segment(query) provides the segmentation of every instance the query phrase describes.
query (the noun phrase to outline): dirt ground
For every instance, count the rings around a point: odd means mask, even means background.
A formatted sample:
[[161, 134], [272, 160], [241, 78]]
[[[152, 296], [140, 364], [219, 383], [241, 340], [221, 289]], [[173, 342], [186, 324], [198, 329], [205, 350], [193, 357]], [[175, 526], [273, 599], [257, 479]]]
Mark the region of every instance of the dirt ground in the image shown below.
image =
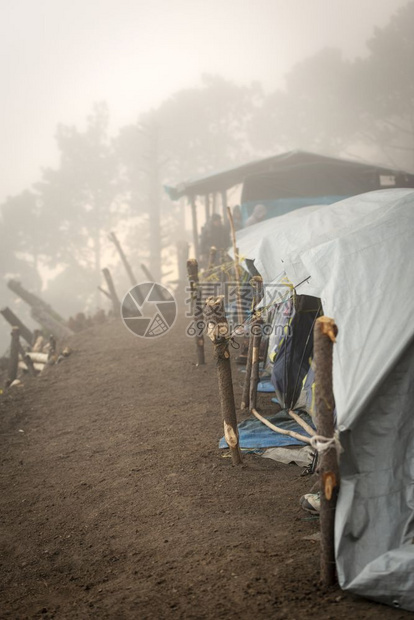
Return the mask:
[[[23, 388], [14, 388], [0, 396], [1, 468], [1, 502], [0, 618], [111, 619], [215, 618], [274, 619], [408, 618], [413, 615], [345, 594], [337, 587], [325, 592], [318, 584], [319, 546], [311, 537], [318, 531], [318, 520], [300, 510], [298, 499], [311, 485], [310, 477], [300, 477], [301, 469], [248, 454], [242, 468], [234, 468], [217, 448], [222, 429], [211, 345], [206, 342], [207, 366], [196, 368], [193, 342], [185, 336], [183, 323], [178, 323], [169, 334], [154, 341], [133, 337], [120, 323], [114, 320], [76, 335], [71, 342], [74, 353], [58, 366], [48, 368], [40, 377], [25, 379]], [[241, 375], [234, 369], [234, 381], [239, 401]], [[261, 406], [266, 407], [271, 397], [263, 395]]]

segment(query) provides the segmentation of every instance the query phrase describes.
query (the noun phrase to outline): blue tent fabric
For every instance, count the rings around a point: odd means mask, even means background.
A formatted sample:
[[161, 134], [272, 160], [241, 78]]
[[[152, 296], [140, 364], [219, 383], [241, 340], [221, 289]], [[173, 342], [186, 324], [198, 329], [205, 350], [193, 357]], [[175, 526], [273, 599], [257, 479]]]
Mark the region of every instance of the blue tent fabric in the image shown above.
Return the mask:
[[[238, 425], [240, 447], [253, 449], [285, 446], [294, 445], [309, 445], [287, 435], [282, 435], [272, 430], [255, 418], [248, 418]], [[309, 436], [304, 429], [300, 426], [290, 417], [286, 411], [281, 411], [267, 418], [271, 423], [284, 429], [297, 432], [305, 436]], [[309, 425], [313, 427], [313, 423], [311, 417], [304, 412], [298, 412], [301, 416]], [[219, 448], [229, 448], [223, 436], [219, 443]]]

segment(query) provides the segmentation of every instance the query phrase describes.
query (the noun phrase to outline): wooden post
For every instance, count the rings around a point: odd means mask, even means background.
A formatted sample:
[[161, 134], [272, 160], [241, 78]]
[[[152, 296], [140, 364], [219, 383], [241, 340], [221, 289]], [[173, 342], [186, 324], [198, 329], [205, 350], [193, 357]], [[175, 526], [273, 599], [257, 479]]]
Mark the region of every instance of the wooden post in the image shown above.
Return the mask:
[[207, 194], [205, 196], [205, 216], [206, 222], [209, 220], [210, 216], [210, 196], [211, 195]]
[[[332, 361], [333, 345], [338, 331], [333, 319], [324, 316], [317, 319], [314, 328], [314, 349], [316, 400], [316, 417], [317, 435], [330, 439], [334, 437], [334, 400], [332, 382]], [[321, 506], [320, 511], [321, 548], [320, 562], [321, 582], [326, 586], [333, 585], [336, 581], [336, 573], [334, 543], [334, 529], [336, 502], [339, 488], [339, 470], [335, 443], [332, 440], [332, 445], [320, 454], [319, 465]]]
[[12, 326], [19, 327], [20, 333], [26, 342], [31, 346], [33, 342], [33, 334], [14, 313], [7, 307], [6, 307], [2, 309], [1, 308], [0, 312], [8, 323]]
[[[197, 357], [197, 366], [205, 365], [204, 338], [203, 330], [204, 331], [202, 306], [201, 299], [201, 291], [199, 285], [198, 264], [195, 259], [189, 259], [187, 262], [187, 267], [188, 279], [190, 284], [191, 298], [191, 311], [194, 321], [194, 325], [195, 333], [194, 337]], [[198, 328], [201, 322], [203, 328]]]
[[19, 327], [12, 327], [11, 336], [10, 359], [9, 358], [8, 378], [10, 384], [16, 379], [17, 375], [18, 366], [19, 346], [20, 343], [19, 338]]
[[263, 293], [263, 281], [261, 276], [254, 276], [250, 282], [253, 288], [253, 295], [254, 319], [251, 325], [252, 351], [250, 384], [249, 399], [249, 405], [250, 409], [256, 408], [257, 402], [257, 388], [259, 381], [259, 363], [260, 347], [262, 335], [263, 322], [260, 311], [257, 310], [257, 304], [261, 301]]
[[234, 266], [236, 285], [236, 298], [237, 316], [239, 325], [243, 325], [243, 312], [241, 300], [240, 289], [239, 255], [238, 250], [236, 246], [236, 238], [234, 225], [232, 213], [230, 207], [227, 207], [227, 213], [230, 226], [232, 239], [234, 258]]
[[109, 239], [113, 242], [118, 252], [122, 262], [124, 266], [130, 281], [131, 285], [134, 286], [137, 284], [137, 281], [131, 267], [121, 246], [121, 245], [114, 232], [109, 233]]
[[214, 297], [207, 298], [204, 310], [204, 316], [207, 327], [207, 332], [209, 337], [213, 343], [218, 379], [221, 407], [224, 429], [224, 435], [230, 450], [233, 465], [237, 465], [242, 463], [238, 434], [236, 413], [232, 380], [229, 347], [229, 328], [225, 312], [223, 295], [216, 298]]
[[19, 341], [19, 352], [28, 369], [30, 375], [34, 376], [37, 374], [36, 373], [33, 362], [31, 358], [26, 352]]
[[223, 218], [223, 222], [227, 221], [226, 220], [227, 214], [227, 192], [228, 191], [224, 190], [221, 192], [222, 210]]
[[111, 300], [112, 301], [113, 311], [116, 317], [119, 313], [120, 309], [120, 302], [118, 297], [116, 291], [110, 271], [108, 268], [103, 268], [102, 270], [108, 289]]
[[193, 195], [188, 199], [190, 200], [192, 215], [193, 242], [194, 248], [194, 254], [197, 261], [199, 260], [199, 245], [198, 230], [197, 213], [195, 197]]

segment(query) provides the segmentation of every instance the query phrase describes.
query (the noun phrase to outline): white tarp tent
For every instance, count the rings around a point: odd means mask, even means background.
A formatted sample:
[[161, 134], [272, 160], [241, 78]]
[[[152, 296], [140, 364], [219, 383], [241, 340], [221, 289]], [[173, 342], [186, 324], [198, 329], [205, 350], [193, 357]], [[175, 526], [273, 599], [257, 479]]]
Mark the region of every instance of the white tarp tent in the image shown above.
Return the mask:
[[414, 189], [389, 189], [356, 196], [328, 206], [307, 207], [240, 231], [237, 240], [241, 256], [252, 259], [266, 282], [278, 281], [284, 274], [295, 285], [309, 277], [297, 292], [321, 297], [324, 314], [335, 319], [339, 332], [334, 351], [334, 388], [341, 441], [345, 449], [341, 459], [341, 485], [336, 518], [336, 548], [339, 579], [341, 587], [377, 600], [414, 611], [414, 324], [411, 319], [414, 313]]

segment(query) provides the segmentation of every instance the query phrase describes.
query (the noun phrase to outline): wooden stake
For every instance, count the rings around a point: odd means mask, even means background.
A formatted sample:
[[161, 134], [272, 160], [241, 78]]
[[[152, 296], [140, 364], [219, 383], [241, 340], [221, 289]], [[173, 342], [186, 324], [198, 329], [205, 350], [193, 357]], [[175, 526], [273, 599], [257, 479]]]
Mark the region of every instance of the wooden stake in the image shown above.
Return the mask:
[[[317, 434], [326, 438], [334, 438], [334, 400], [332, 382], [332, 363], [333, 345], [338, 331], [333, 319], [324, 316], [317, 319], [314, 328], [314, 350], [316, 401], [316, 418]], [[336, 504], [339, 487], [339, 471], [336, 448], [334, 443], [325, 451], [321, 452], [319, 461], [320, 491], [321, 504], [320, 511], [321, 544], [320, 567], [322, 584], [326, 586], [333, 585], [336, 581], [336, 574], [334, 540], [334, 528]]]
[[20, 343], [19, 338], [20, 335], [19, 328], [15, 326], [12, 328], [11, 335], [11, 340], [10, 357], [9, 362], [8, 375], [9, 383], [12, 383], [16, 379], [17, 375], [18, 366], [19, 346]]
[[120, 310], [120, 302], [118, 297], [116, 291], [110, 271], [108, 268], [103, 268], [102, 270], [108, 289], [109, 293], [112, 303], [114, 315], [118, 317]]
[[124, 266], [132, 286], [136, 286], [137, 282], [136, 278], [128, 261], [119, 241], [116, 236], [114, 232], [109, 233], [109, 239], [113, 242], [118, 252], [122, 262]]
[[14, 313], [7, 307], [6, 307], [2, 309], [1, 308], [0, 312], [8, 323], [12, 326], [19, 327], [20, 333], [26, 342], [31, 346], [33, 342], [33, 334]]
[[194, 337], [197, 359], [197, 366], [204, 365], [205, 361], [203, 325], [198, 326], [203, 323], [203, 315], [201, 295], [201, 290], [199, 286], [198, 263], [196, 259], [189, 259], [187, 262], [187, 271], [191, 294], [191, 313], [193, 317], [195, 333]]
[[216, 298], [214, 297], [207, 298], [204, 310], [204, 317], [207, 324], [207, 333], [214, 346], [214, 355], [216, 362], [221, 407], [224, 429], [224, 435], [230, 450], [233, 465], [237, 465], [242, 463], [238, 434], [236, 413], [233, 388], [229, 349], [229, 328], [225, 312], [223, 295]]
[[227, 213], [230, 225], [232, 239], [234, 258], [234, 267], [236, 283], [236, 302], [238, 322], [239, 326], [243, 324], [243, 310], [241, 301], [240, 284], [239, 259], [238, 249], [236, 246], [236, 238], [234, 225], [232, 213], [230, 207], [227, 207]]

